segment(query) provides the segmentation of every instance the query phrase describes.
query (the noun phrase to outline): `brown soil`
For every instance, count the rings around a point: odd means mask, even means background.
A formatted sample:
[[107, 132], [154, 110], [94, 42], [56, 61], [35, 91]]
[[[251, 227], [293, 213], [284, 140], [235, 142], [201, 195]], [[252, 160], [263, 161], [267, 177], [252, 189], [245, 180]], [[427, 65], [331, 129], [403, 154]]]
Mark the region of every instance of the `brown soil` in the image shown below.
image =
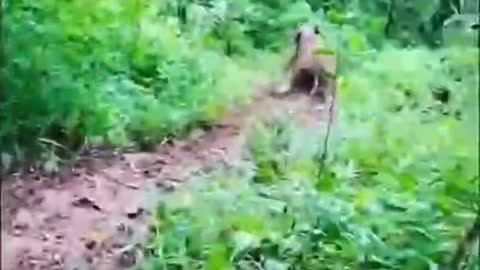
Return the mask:
[[291, 114], [310, 127], [321, 127], [326, 115], [326, 109], [317, 110], [318, 104], [306, 95], [294, 94], [277, 99], [267, 95], [255, 100], [251, 105], [231, 113], [210, 131], [196, 130], [187, 139], [179, 140], [168, 146], [161, 146], [154, 152], [125, 154], [113, 159], [93, 159], [64, 170], [59, 176], [53, 178], [39, 175], [35, 173], [13, 176], [11, 180], [2, 182], [1, 269], [8, 270], [66, 269], [71, 270], [95, 269], [100, 270], [127, 269], [142, 259], [134, 251], [135, 244], [144, 242], [149, 230], [151, 210], [155, 203], [155, 198], [185, 181], [194, 172], [226, 163], [231, 164], [241, 160], [241, 154], [249, 127], [256, 121], [263, 121], [276, 117], [284, 117]]

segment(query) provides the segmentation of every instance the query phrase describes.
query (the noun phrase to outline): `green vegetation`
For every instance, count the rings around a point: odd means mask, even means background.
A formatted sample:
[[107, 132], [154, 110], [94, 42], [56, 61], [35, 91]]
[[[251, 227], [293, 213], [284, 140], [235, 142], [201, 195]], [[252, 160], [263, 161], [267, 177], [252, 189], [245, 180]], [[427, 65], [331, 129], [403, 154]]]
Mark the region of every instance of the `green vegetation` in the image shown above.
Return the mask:
[[[400, 45], [414, 45], [426, 40], [427, 44], [434, 45], [443, 43], [443, 23], [454, 13], [462, 12], [453, 29], [468, 28], [469, 23], [464, 14], [475, 10], [475, 1], [460, 5], [459, 1], [439, 0], [432, 4], [423, 4], [419, 1], [318, 1], [252, 1], [248, 0], [232, 1], [158, 1], [154, 3], [140, 0], [119, 1], [71, 1], [60, 4], [54, 0], [26, 1], [7, 1], [2, 7], [4, 16], [2, 33], [4, 62], [2, 66], [3, 82], [0, 112], [0, 138], [3, 166], [10, 165], [14, 159], [22, 160], [32, 152], [48, 152], [61, 150], [57, 143], [74, 150], [82, 146], [107, 145], [121, 147], [133, 145], [150, 146], [169, 136], [183, 132], [195, 125], [215, 120], [234, 105], [248, 100], [251, 79], [261, 71], [267, 75], [277, 72], [278, 58], [273, 54], [290, 44], [292, 31], [299, 23], [309, 21], [321, 24], [326, 35], [342, 32], [350, 50], [363, 51], [369, 46], [380, 48], [387, 36]], [[269, 59], [264, 66], [258, 66], [259, 57]], [[332, 23], [335, 27], [330, 27], [326, 22]]]
[[310, 21], [319, 24], [331, 47], [338, 50], [341, 70], [339, 126], [334, 129], [322, 171], [323, 135], [302, 129], [288, 120], [261, 125], [253, 131], [247, 152], [250, 164], [235, 168], [226, 168], [206, 177], [217, 181], [201, 181], [163, 198], [156, 212], [155, 232], [146, 248], [149, 255], [145, 270], [196, 269], [216, 270], [239, 269], [243, 270], [397, 269], [478, 269], [480, 262], [470, 244], [457, 262], [454, 258], [456, 250], [479, 211], [479, 167], [478, 163], [479, 109], [478, 33], [470, 27], [478, 9], [478, 1], [370, 0], [343, 1], [339, 0], [264, 0], [140, 1], [90, 1], [18, 0], [5, 3], [3, 36], [5, 61], [2, 70], [5, 86], [0, 96], [0, 143], [3, 167], [31, 152], [54, 153], [56, 142], [71, 149], [87, 146], [110, 145], [116, 147], [152, 145], [171, 135], [178, 135], [197, 125], [216, 120], [233, 106], [248, 101], [252, 80], [279, 72], [274, 67], [287, 62], [280, 57], [291, 41], [291, 34], [299, 23]]
[[30, 1], [9, 1], [3, 6], [4, 22], [3, 33], [5, 62], [1, 69], [4, 78], [0, 111], [0, 138], [3, 166], [10, 165], [14, 159], [23, 160], [27, 154], [63, 150], [58, 144], [74, 150], [80, 147], [106, 145], [121, 147], [133, 145], [148, 146], [159, 142], [166, 137], [186, 131], [194, 125], [211, 122], [221, 116], [232, 106], [248, 101], [253, 75], [262, 77], [262, 70], [269, 70], [255, 63], [256, 70], [252, 69], [248, 58], [255, 59], [260, 54], [264, 57], [271, 58], [267, 52], [256, 52], [250, 44], [242, 45], [243, 54], [236, 53], [237, 43], [232, 49], [236, 54], [229, 58], [225, 53], [225, 41], [219, 35], [228, 30], [227, 36], [240, 34], [235, 27], [227, 27], [226, 11], [222, 11], [220, 6], [189, 5], [189, 19], [185, 23], [176, 14], [175, 1], [153, 3], [137, 0], [122, 2], [113, 0], [105, 1], [72, 1], [59, 3], [53, 0], [42, 0], [34, 3]]
[[[322, 135], [301, 129], [289, 121], [281, 121], [261, 126], [253, 131], [249, 154], [252, 163], [240, 168], [223, 170], [210, 176], [209, 183], [190, 186], [164, 199], [157, 210], [157, 231], [149, 249], [154, 257], [144, 269], [396, 269], [433, 269], [450, 264], [457, 246], [478, 212], [478, 92], [471, 86], [478, 85], [478, 72], [475, 68], [478, 51], [474, 48], [450, 48], [433, 52], [426, 49], [399, 50], [388, 48], [346, 73], [341, 95], [341, 126], [336, 129], [330, 145], [325, 171], [319, 172], [319, 157], [322, 152]], [[449, 105], [426, 109], [433, 105], [431, 88], [456, 88]], [[471, 254], [462, 269], [478, 269], [479, 260], [473, 247], [466, 250]], [[412, 92], [405, 96], [407, 88]]]

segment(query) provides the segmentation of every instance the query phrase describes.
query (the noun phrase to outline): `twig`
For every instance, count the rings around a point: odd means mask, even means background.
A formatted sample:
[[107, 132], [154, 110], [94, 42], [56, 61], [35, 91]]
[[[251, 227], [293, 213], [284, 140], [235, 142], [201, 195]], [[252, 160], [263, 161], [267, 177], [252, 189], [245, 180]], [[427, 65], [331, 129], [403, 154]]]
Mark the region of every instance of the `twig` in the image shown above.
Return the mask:
[[456, 270], [460, 269], [462, 261], [466, 254], [468, 249], [475, 241], [479, 239], [480, 235], [480, 214], [477, 214], [476, 218], [472, 226], [458, 244], [456, 249], [454, 255], [449, 263], [442, 269], [449, 270]]
[[115, 183], [122, 186], [130, 189], [139, 190], [140, 188], [140, 186], [136, 184], [132, 183], [125, 183], [120, 180], [119, 180], [115, 177], [113, 177], [107, 173], [102, 171], [99, 171], [98, 174], [104, 176], [106, 179], [107, 180]]
[[391, 28], [394, 22], [394, 18], [393, 13], [396, 5], [395, 4], [395, 0], [390, 0], [387, 16], [387, 23], [385, 24], [384, 31], [384, 35], [388, 38], [390, 38], [391, 30]]
[[326, 74], [333, 78], [334, 85], [332, 93], [332, 99], [329, 107], [328, 116], [328, 121], [326, 129], [326, 132], [323, 143], [323, 151], [321, 157], [320, 155], [320, 159], [319, 174], [318, 175], [320, 180], [322, 178], [325, 166], [325, 163], [328, 152], [328, 143], [330, 135], [333, 122], [333, 110], [336, 103], [336, 94], [338, 86], [337, 73], [338, 75], [339, 68], [338, 53], [337, 51], [336, 58], [336, 74]]
[[322, 177], [325, 165], [325, 161], [328, 153], [328, 143], [331, 131], [331, 129], [333, 121], [333, 109], [335, 105], [336, 99], [336, 86], [333, 92], [332, 90], [332, 100], [330, 103], [328, 114], [328, 121], [326, 129], [326, 134], [324, 138], [323, 145], [323, 151], [320, 160], [319, 177], [321, 178]]
[[42, 143], [48, 144], [60, 148], [64, 149], [66, 151], [71, 154], [73, 152], [65, 146], [51, 139], [45, 138], [39, 138], [38, 141]]

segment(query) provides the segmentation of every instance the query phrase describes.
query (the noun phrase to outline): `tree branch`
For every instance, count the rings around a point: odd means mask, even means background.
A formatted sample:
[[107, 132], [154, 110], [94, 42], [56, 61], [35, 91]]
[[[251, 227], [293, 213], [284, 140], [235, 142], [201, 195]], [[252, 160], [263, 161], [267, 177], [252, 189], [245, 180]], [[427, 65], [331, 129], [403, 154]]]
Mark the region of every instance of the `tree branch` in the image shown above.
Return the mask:
[[394, 22], [394, 18], [393, 14], [395, 7], [395, 0], [390, 0], [390, 5], [389, 3], [387, 18], [387, 22], [385, 25], [384, 31], [384, 35], [388, 38], [392, 37], [391, 36], [391, 26], [392, 26]]
[[[322, 176], [324, 171], [326, 158], [328, 153], [328, 143], [330, 135], [333, 122], [333, 117], [334, 107], [336, 103], [336, 94], [337, 90], [335, 86], [332, 92], [332, 101], [330, 102], [328, 114], [328, 121], [326, 129], [326, 134], [324, 138], [323, 145], [323, 151], [321, 156], [320, 159], [319, 178], [321, 179]], [[334, 81], [336, 84], [336, 77], [335, 75]]]
[[449, 263], [443, 268], [446, 270], [456, 270], [460, 269], [462, 261], [467, 253], [469, 248], [475, 241], [479, 239], [480, 235], [480, 214], [477, 214], [476, 218], [471, 228], [467, 232], [463, 238], [458, 244], [456, 249], [454, 255]]

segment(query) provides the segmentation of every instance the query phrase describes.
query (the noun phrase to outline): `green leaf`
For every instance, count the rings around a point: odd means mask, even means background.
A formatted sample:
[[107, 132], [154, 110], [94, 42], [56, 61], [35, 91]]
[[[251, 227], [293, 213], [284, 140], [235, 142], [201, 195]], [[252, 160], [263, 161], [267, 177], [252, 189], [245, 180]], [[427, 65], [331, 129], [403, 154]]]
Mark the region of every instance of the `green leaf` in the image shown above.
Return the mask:
[[289, 264], [277, 260], [270, 258], [265, 259], [264, 268], [266, 270], [288, 270], [290, 266]]
[[259, 243], [259, 239], [254, 235], [250, 233], [242, 231], [235, 231], [233, 235], [233, 239], [235, 247], [238, 253], [248, 248], [258, 247]]
[[317, 49], [314, 53], [314, 54], [319, 55], [333, 55], [336, 53], [332, 50], [327, 48], [323, 48], [321, 49]]
[[234, 269], [230, 263], [228, 259], [227, 249], [225, 245], [222, 243], [217, 243], [212, 246], [208, 251], [208, 258], [206, 268], [208, 270], [232, 270]]

